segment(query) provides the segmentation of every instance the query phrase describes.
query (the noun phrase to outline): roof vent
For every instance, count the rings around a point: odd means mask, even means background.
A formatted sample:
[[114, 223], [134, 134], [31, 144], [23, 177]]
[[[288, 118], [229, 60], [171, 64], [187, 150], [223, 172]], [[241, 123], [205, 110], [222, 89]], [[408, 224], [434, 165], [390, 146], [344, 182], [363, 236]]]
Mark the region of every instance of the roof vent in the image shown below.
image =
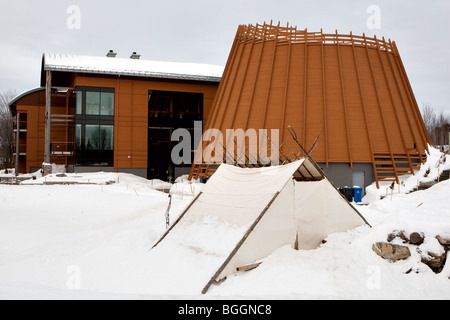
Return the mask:
[[139, 56], [136, 52], [132, 52], [134, 53], [129, 57], [132, 59], [134, 59], [139, 60], [140, 58], [140, 54]]
[[113, 50], [109, 50], [108, 54], [107, 52], [107, 57], [114, 58], [116, 57], [117, 53], [116, 54]]

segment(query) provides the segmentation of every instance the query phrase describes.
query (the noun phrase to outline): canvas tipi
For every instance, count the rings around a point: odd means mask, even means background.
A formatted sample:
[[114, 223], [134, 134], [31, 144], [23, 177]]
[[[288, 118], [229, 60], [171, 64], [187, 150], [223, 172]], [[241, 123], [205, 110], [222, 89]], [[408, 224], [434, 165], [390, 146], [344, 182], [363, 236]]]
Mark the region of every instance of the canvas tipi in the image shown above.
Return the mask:
[[[166, 246], [165, 250], [172, 250], [177, 252], [196, 251], [200, 256], [190, 263], [199, 265], [191, 269], [202, 273], [198, 281], [205, 281], [202, 292], [206, 293], [211, 285], [235, 273], [242, 267], [251, 265], [268, 256], [275, 250], [287, 244], [297, 249], [315, 249], [331, 233], [345, 231], [368, 223], [358, 212], [336, 189], [311, 158], [307, 157], [285, 165], [262, 168], [242, 168], [223, 163], [204, 186], [201, 192], [155, 245], [153, 250]], [[190, 262], [179, 261], [184, 266]]]

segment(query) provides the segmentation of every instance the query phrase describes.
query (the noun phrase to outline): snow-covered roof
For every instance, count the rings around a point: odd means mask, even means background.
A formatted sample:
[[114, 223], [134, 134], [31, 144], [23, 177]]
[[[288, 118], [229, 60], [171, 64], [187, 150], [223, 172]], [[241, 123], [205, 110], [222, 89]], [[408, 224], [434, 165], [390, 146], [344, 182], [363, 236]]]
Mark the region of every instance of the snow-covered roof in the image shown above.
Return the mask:
[[224, 68], [223, 66], [212, 65], [192, 63], [168, 62], [132, 59], [106, 57], [85, 56], [61, 54], [44, 53], [43, 58], [43, 66], [42, 71], [52, 71], [75, 72], [107, 74], [171, 79], [192, 80], [220, 82]]
[[12, 100], [8, 102], [8, 107], [10, 107], [20, 99], [32, 93], [37, 92], [43, 90], [45, 90], [45, 88], [41, 87], [37, 87], [23, 92], [15, 96]]

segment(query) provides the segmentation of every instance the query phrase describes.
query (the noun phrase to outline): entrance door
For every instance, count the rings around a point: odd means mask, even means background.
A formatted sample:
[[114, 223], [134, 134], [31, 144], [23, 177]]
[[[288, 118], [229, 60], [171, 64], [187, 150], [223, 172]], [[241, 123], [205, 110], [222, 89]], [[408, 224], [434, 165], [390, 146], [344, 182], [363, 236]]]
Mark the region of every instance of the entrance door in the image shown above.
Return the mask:
[[365, 175], [364, 171], [355, 171], [354, 173], [353, 171], [353, 176], [352, 183], [353, 181], [353, 186], [357, 186], [362, 188], [363, 190], [363, 195], [364, 197], [365, 181]]
[[[199, 93], [174, 92], [162, 91], [149, 91], [148, 102], [148, 172], [147, 177], [150, 179], [160, 179], [166, 181], [174, 181], [178, 175], [189, 171], [190, 167], [190, 163], [176, 165], [172, 162], [171, 155], [172, 148], [178, 143], [171, 141], [171, 136], [173, 131], [179, 128], [183, 128], [191, 132], [194, 131], [195, 121], [202, 121], [203, 115], [203, 94]], [[197, 146], [192, 146], [192, 150], [196, 147]]]
[[170, 157], [173, 144], [171, 140], [171, 134], [174, 128], [167, 128], [149, 127], [148, 134], [148, 179], [158, 179], [166, 181], [174, 181], [174, 168]]

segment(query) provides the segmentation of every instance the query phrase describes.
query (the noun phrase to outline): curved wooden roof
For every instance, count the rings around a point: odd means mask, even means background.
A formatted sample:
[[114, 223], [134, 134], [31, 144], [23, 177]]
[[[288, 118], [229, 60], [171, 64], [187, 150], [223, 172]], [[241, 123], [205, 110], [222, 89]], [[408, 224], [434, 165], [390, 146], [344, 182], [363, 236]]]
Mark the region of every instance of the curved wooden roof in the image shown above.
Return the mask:
[[[226, 129], [280, 129], [280, 144], [288, 135], [288, 125], [292, 126], [305, 148], [309, 148], [319, 135], [321, 140], [311, 155], [320, 163], [344, 162], [349, 164], [374, 162], [382, 155], [395, 161], [395, 157], [405, 157], [409, 159], [409, 154], [423, 154], [430, 141], [395, 42], [389, 40], [334, 33], [312, 32], [291, 27], [284, 27], [265, 24], [239, 26], [206, 128], [218, 128], [225, 134]], [[287, 141], [281, 148], [288, 154], [295, 145], [294, 141]]]

